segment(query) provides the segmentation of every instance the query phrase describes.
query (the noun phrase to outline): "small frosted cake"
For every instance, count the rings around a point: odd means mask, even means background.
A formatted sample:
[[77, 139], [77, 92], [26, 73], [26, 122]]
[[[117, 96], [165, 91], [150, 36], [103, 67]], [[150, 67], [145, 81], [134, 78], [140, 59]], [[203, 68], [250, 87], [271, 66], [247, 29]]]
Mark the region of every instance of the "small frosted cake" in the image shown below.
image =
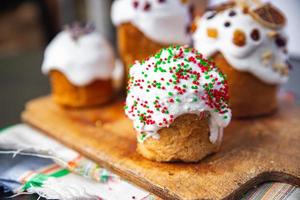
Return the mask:
[[152, 57], [140, 62], [136, 61], [130, 70], [130, 75], [125, 110], [126, 115], [133, 121], [134, 127], [137, 132], [138, 145], [137, 151], [145, 157], [152, 160], [159, 161], [174, 161], [195, 162], [212, 153], [218, 151], [222, 140], [223, 131], [223, 127], [227, 126], [231, 118], [231, 111], [228, 107], [227, 83], [222, 73], [210, 62], [204, 59], [196, 50], [179, 46], [173, 47], [165, 48]]
[[49, 74], [52, 87], [52, 95], [55, 102], [62, 105], [72, 107], [81, 107], [97, 105], [107, 102], [111, 98], [113, 93], [112, 80], [111, 76], [114, 68], [114, 56], [112, 48], [108, 42], [98, 33], [94, 29], [91, 25], [87, 24], [84, 25], [74, 24], [68, 27], [57, 35], [46, 48], [42, 68], [42, 72], [45, 74]]
[[285, 25], [285, 18], [282, 13], [270, 4], [248, 4], [240, 0], [240, 4], [230, 3], [221, 5], [213, 8], [207, 11], [202, 18], [196, 20], [196, 24], [197, 28], [193, 35], [194, 47], [200, 51], [204, 56], [211, 57], [223, 73], [227, 75], [229, 86], [230, 104], [233, 113], [233, 117], [250, 117], [263, 115], [271, 113], [277, 109], [277, 93], [278, 85], [284, 83], [288, 80], [289, 69], [289, 65], [287, 61], [287, 48], [286, 50], [287, 39], [283, 29]]
[[125, 66], [126, 76], [125, 81], [127, 81], [129, 66], [133, 64], [135, 60], [141, 60], [153, 54], [162, 48], [173, 44], [184, 45], [191, 43], [190, 37], [188, 33], [188, 29], [191, 22], [191, 13], [188, 1], [174, 0], [115, 0], [112, 6], [112, 20], [117, 29], [118, 48], [120, 56]]

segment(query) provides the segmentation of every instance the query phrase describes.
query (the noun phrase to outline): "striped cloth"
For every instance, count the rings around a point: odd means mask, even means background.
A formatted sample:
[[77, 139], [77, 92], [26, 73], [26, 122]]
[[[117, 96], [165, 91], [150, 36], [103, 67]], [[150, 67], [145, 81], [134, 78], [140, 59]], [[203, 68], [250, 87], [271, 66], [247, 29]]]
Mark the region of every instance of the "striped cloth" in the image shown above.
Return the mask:
[[[76, 152], [24, 124], [19, 124], [2, 131], [0, 135], [0, 199], [5, 196], [11, 196], [15, 194], [30, 193], [36, 193], [43, 197], [51, 199], [73, 200], [74, 199], [113, 199], [133, 199], [148, 200], [157, 199], [152, 194], [132, 185], [111, 172], [99, 166], [95, 163]], [[282, 183], [266, 183], [246, 193], [241, 200], [300, 200], [300, 189], [290, 185]]]
[[275, 182], [273, 183], [266, 183], [260, 186], [259, 188], [253, 189], [246, 194], [244, 198], [241, 199], [243, 200], [300, 200], [300, 188], [299, 190], [296, 186], [288, 185], [290, 184], [280, 183]]
[[32, 193], [36, 193], [43, 197], [50, 199], [72, 200], [77, 199], [93, 199], [97, 200], [104, 199], [111, 199], [113, 200], [122, 199], [153, 200], [154, 196], [147, 192], [129, 183], [118, 176], [105, 169], [88, 159], [82, 156], [77, 152], [64, 146], [56, 141], [42, 134], [38, 131], [22, 124], [8, 128], [0, 133], [0, 192], [0, 200], [3, 197], [10, 197], [14, 194]]

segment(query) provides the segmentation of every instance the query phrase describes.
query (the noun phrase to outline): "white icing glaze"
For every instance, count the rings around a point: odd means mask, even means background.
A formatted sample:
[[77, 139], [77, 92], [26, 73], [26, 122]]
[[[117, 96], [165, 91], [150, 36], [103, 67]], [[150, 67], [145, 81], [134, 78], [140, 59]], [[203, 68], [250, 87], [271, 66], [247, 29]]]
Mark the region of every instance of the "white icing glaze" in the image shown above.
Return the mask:
[[[244, 14], [240, 7], [237, 6], [218, 13], [213, 18], [209, 19], [208, 18], [212, 13], [214, 11], [209, 11], [201, 18], [196, 22], [198, 27], [193, 36], [194, 47], [200, 51], [205, 56], [209, 57], [218, 52], [222, 53], [228, 62], [236, 69], [242, 71], [246, 71], [251, 73], [266, 83], [271, 84], [280, 84], [286, 82], [289, 76], [281, 74], [280, 71], [274, 70], [276, 64], [283, 67], [281, 68], [288, 68], [286, 63], [287, 59], [287, 55], [283, 51], [283, 49], [276, 46], [274, 39], [267, 35], [275, 31], [263, 26], [252, 18], [249, 14]], [[242, 30], [246, 35], [246, 43], [244, 46], [240, 47], [236, 45], [232, 42], [235, 29], [236, 30]], [[218, 32], [218, 37], [214, 38], [208, 37], [207, 32], [207, 28], [215, 28]], [[251, 38], [251, 33], [256, 28], [260, 34], [260, 38], [257, 42]], [[271, 59], [264, 59], [263, 54], [271, 54]], [[236, 16], [229, 16], [229, 12], [233, 10], [236, 12]], [[285, 36], [283, 30], [276, 30], [280, 35]], [[227, 22], [231, 23], [229, 27], [223, 26]]]
[[[137, 62], [131, 67], [130, 71], [129, 92], [126, 101], [125, 114], [134, 122], [134, 126], [140, 136], [146, 138], [151, 137], [158, 139], [160, 135], [156, 132], [163, 127], [168, 127], [174, 120], [170, 120], [187, 113], [202, 114], [206, 111], [210, 113], [209, 123], [210, 131], [210, 142], [215, 143], [222, 135], [223, 127], [227, 126], [231, 119], [231, 110], [229, 109], [226, 101], [213, 98], [213, 102], [220, 102], [223, 107], [222, 112], [215, 111], [215, 107], [208, 104], [208, 97], [204, 85], [211, 83], [211, 79], [217, 79], [216, 83], [213, 83], [211, 89], [215, 91], [223, 91], [227, 96], [227, 86], [223, 85], [224, 78], [215, 66], [211, 70], [204, 72], [199, 66], [199, 60], [195, 63], [185, 61], [191, 57], [195, 57], [196, 53], [192, 52], [185, 53], [183, 57], [161, 64], [157, 64], [159, 58], [163, 59], [173, 57], [179, 53], [178, 49], [169, 48], [162, 50], [160, 56], [156, 55], [143, 62]], [[199, 84], [196, 89], [194, 83], [195, 79], [191, 78], [185, 79], [181, 79], [179, 83], [173, 84], [166, 84], [169, 80], [174, 78], [175, 72], [169, 72], [170, 67], [181, 65], [181, 63], [185, 63], [192, 71], [199, 73], [200, 77], [196, 79]], [[156, 121], [152, 123], [146, 123], [140, 118], [140, 114], [145, 112], [146, 119]], [[179, 91], [174, 89], [175, 85], [186, 90], [182, 95]], [[153, 66], [158, 66], [166, 72], [156, 71], [155, 73]], [[156, 100], [161, 106], [159, 110], [156, 109], [157, 104], [153, 104]], [[161, 83], [161, 88], [152, 85], [155, 83]], [[160, 109], [166, 107], [168, 111], [167, 113]], [[147, 109], [144, 105], [150, 106]], [[143, 138], [137, 141], [142, 142]], [[223, 97], [224, 93], [220, 95]], [[170, 101], [172, 98], [174, 102]], [[151, 86], [149, 89], [149, 83]]]
[[70, 32], [65, 30], [59, 33], [47, 47], [45, 51], [43, 64], [42, 65], [42, 73], [47, 74], [52, 70], [57, 70], [64, 74], [71, 83], [78, 86], [83, 86], [89, 84], [93, 81], [98, 80], [106, 80], [111, 78], [114, 67], [114, 54], [111, 46], [99, 33], [95, 32], [88, 33], [83, 35], [76, 39], [73, 38]]
[[[190, 36], [187, 32], [187, 28], [190, 23], [190, 18], [189, 9], [187, 4], [183, 4], [178, 0], [165, 0], [165, 2], [161, 3], [157, 0], [135, 0], [139, 3], [137, 8], [134, 7], [134, 0], [115, 0], [112, 6], [112, 20], [115, 25], [119, 25], [123, 23], [130, 22], [146, 35], [149, 38], [159, 43], [164, 44], [179, 44], [181, 45], [190, 44], [191, 40]], [[152, 6], [147, 11], [143, 10], [147, 2]]]

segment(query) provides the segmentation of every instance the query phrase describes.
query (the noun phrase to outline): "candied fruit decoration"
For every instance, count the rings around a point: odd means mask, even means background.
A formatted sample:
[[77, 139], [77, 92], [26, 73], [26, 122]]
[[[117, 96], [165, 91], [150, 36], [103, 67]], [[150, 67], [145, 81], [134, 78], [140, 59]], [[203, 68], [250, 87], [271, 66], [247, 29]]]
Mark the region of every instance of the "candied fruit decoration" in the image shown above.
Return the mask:
[[216, 39], [217, 37], [218, 39], [218, 33], [217, 29], [213, 28], [209, 28], [208, 27], [207, 32], [208, 37]]
[[260, 37], [260, 33], [258, 29], [253, 29], [250, 36], [251, 36], [251, 38], [255, 41], [259, 41]]
[[242, 47], [245, 45], [246, 45], [246, 34], [241, 30], [238, 29], [234, 31], [233, 39], [233, 43], [237, 46]]
[[137, 1], [133, 1], [133, 6], [136, 10], [138, 8], [139, 4], [139, 2]]
[[212, 12], [208, 17], [207, 15], [207, 20], [209, 20], [215, 17], [217, 13], [216, 12]]
[[181, 3], [185, 4], [189, 3], [189, 0], [181, 0]]
[[77, 40], [82, 36], [93, 32], [94, 30], [95, 32], [95, 28], [94, 24], [90, 23], [80, 22], [75, 22], [69, 25], [66, 25], [64, 29], [69, 32], [70, 32], [72, 39]]
[[151, 4], [148, 2], [146, 2], [144, 6], [144, 11], [149, 11], [151, 8]]
[[194, 33], [197, 29], [197, 24], [198, 23], [194, 22], [190, 24], [192, 25], [189, 26], [189, 33]]
[[232, 17], [236, 16], [236, 12], [233, 10], [232, 10], [229, 12], [229, 16]]
[[228, 9], [232, 8], [237, 4], [234, 2], [226, 2], [228, 3], [223, 3], [215, 6], [209, 7], [207, 10], [219, 12], [221, 12]]
[[283, 27], [286, 23], [286, 19], [283, 13], [279, 10], [273, 6], [269, 3], [267, 3], [262, 6], [250, 11], [251, 16], [257, 21], [261, 24], [269, 28], [274, 29], [279, 29]]
[[225, 28], [226, 27], [230, 27], [231, 25], [231, 23], [227, 21], [227, 22], [224, 23]]
[[283, 48], [281, 47], [286, 47], [287, 43], [287, 42], [286, 38], [285, 38], [278, 34], [275, 39], [275, 42], [278, 47]]

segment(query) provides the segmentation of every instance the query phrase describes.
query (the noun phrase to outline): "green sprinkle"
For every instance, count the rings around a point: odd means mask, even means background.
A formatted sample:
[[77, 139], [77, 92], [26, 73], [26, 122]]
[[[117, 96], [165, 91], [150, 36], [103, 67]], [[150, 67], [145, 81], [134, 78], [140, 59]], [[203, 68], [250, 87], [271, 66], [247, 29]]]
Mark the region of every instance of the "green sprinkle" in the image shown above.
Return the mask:
[[202, 59], [200, 63], [202, 64], [200, 65], [207, 66], [208, 66], [208, 63], [203, 60]]
[[146, 136], [146, 134], [142, 133], [139, 138], [139, 142], [143, 142], [145, 140]]

